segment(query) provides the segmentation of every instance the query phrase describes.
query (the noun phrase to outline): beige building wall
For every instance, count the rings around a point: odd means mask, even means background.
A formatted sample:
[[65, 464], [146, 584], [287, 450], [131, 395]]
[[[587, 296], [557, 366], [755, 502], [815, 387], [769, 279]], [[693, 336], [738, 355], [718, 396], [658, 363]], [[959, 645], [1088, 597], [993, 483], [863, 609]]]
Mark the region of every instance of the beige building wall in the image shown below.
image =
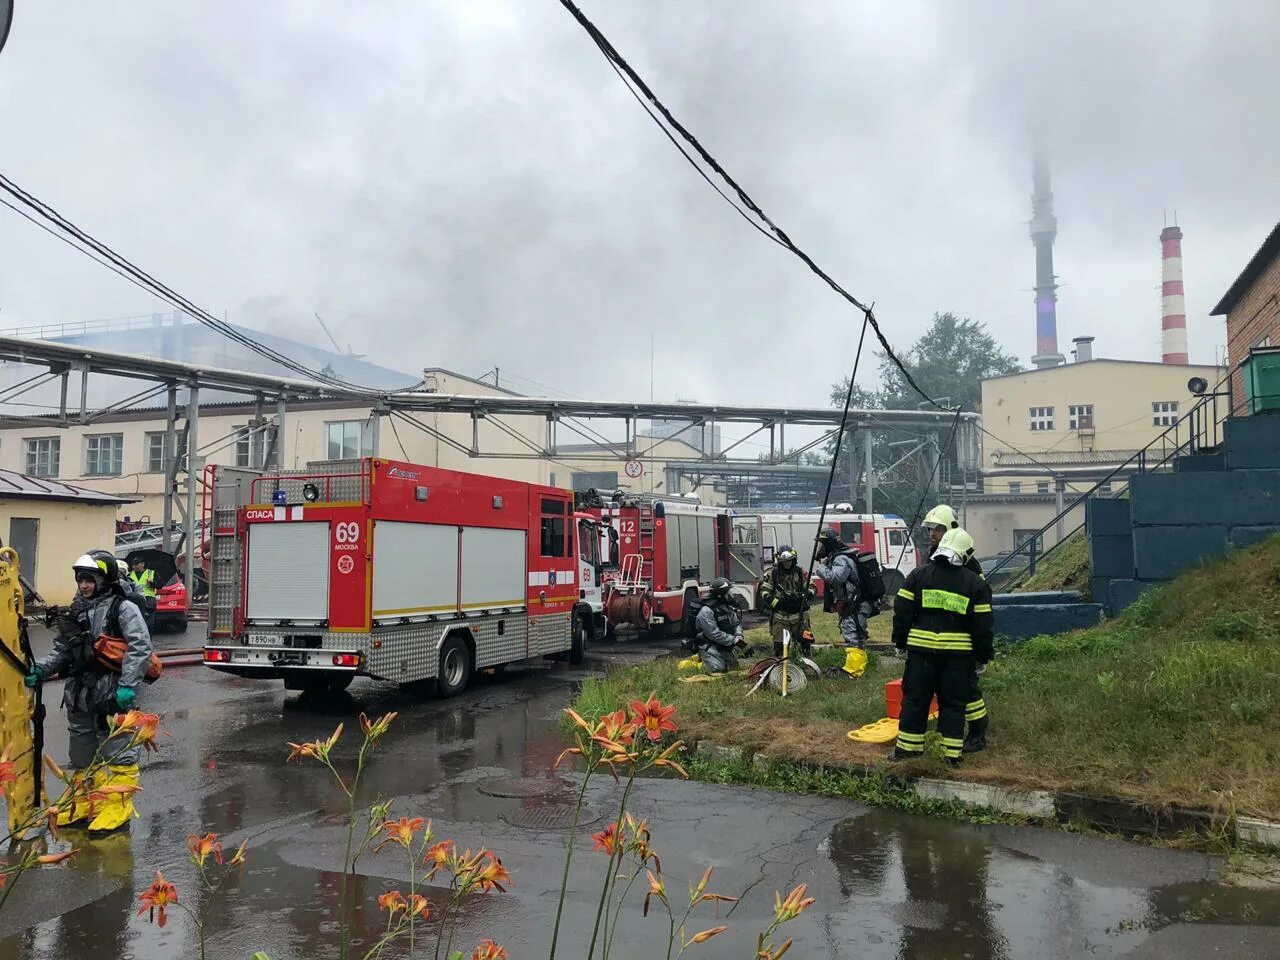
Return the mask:
[[38, 521], [36, 558], [20, 556], [20, 570], [50, 604], [67, 604], [73, 599], [76, 588], [71, 571], [72, 565], [79, 556], [94, 548], [112, 549], [115, 541], [116, 508], [114, 504], [95, 504], [45, 500], [34, 498], [2, 497], [0, 501], [0, 529], [7, 544], [11, 518], [32, 518]]
[[640, 477], [629, 477], [626, 473], [627, 458], [619, 457], [606, 459], [575, 457], [569, 452], [561, 452], [549, 466], [556, 485], [572, 488], [574, 474], [599, 473], [616, 474], [616, 485], [605, 489], [608, 485], [600, 485], [600, 493], [611, 493], [617, 488], [629, 493], [666, 497], [695, 492], [702, 503], [709, 505], [722, 505], [726, 502], [725, 493], [708, 482], [694, 491], [690, 481], [684, 480], [679, 489], [668, 489], [666, 467], [668, 462], [696, 460], [703, 456], [696, 448], [678, 439], [665, 439], [639, 435], [635, 443], [641, 470]]
[[[1056, 502], [1053, 498], [1018, 500], [1012, 500], [996, 497], [966, 504], [963, 509], [963, 524], [974, 540], [978, 557], [989, 557], [1008, 552], [1025, 541], [1032, 533], [1051, 521], [1058, 514]], [[1063, 532], [1069, 534], [1084, 521], [1084, 509], [1082, 504], [1070, 511], [1062, 522]], [[1048, 549], [1058, 542], [1056, 525], [1048, 529], [1042, 537], [1041, 548]]]
[[[989, 475], [1000, 470], [1000, 455], [1022, 451], [1028, 454], [1049, 453], [1059, 462], [1072, 453], [1092, 453], [1095, 462], [1121, 462], [1154, 439], [1191, 408], [1194, 398], [1186, 386], [1191, 377], [1202, 377], [1215, 385], [1225, 372], [1212, 365], [1177, 365], [1098, 359], [990, 379], [982, 382], [982, 419], [987, 433], [983, 440], [983, 469]], [[1035, 492], [1035, 478], [988, 476], [983, 486], [986, 491], [1010, 492], [1010, 483], [1021, 484], [1021, 492]], [[1077, 426], [1072, 427], [1072, 407], [1091, 407], [1092, 430], [1077, 417]], [[1106, 452], [1121, 454], [1114, 457], [1100, 456]]]

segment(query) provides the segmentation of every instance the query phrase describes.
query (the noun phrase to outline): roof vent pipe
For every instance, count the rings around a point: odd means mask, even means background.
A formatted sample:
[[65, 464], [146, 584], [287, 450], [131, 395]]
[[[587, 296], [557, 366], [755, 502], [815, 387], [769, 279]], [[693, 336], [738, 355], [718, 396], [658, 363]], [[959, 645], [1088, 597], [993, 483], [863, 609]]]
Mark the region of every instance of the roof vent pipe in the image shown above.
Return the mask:
[[1095, 338], [1091, 336], [1083, 336], [1073, 338], [1077, 363], [1087, 362], [1093, 360], [1092, 348], [1092, 344]]

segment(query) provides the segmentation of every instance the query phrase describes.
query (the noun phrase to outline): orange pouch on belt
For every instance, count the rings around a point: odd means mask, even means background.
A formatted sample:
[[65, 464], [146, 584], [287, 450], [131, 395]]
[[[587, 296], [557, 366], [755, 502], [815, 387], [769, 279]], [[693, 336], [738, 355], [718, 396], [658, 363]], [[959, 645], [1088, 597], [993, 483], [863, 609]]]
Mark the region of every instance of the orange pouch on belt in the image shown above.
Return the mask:
[[[96, 662], [105, 669], [117, 673], [122, 671], [123, 661], [127, 651], [127, 641], [101, 634], [93, 644], [93, 653]], [[162, 663], [156, 655], [151, 654], [144, 675], [145, 682], [152, 683], [160, 677], [163, 669]]]

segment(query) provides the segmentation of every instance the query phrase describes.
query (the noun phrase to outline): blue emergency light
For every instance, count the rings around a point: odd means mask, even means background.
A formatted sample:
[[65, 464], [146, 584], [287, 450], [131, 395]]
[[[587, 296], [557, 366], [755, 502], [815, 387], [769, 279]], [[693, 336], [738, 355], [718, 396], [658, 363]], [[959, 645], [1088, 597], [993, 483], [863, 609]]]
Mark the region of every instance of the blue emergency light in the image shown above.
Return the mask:
[[287, 495], [285, 490], [279, 489], [274, 492], [272, 499], [274, 505], [279, 506], [283, 506], [287, 505]]

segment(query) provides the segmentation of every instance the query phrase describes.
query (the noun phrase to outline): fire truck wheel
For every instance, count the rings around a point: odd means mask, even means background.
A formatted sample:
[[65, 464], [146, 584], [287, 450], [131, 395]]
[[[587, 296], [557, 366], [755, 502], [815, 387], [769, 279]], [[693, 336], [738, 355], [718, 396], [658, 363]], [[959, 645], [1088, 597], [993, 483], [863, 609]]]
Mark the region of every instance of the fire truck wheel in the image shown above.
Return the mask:
[[589, 634], [588, 620], [579, 614], [574, 614], [572, 625], [571, 646], [569, 654], [569, 664], [578, 665], [583, 662], [588, 644]]
[[451, 697], [463, 691], [469, 683], [473, 668], [469, 647], [462, 637], [455, 634], [445, 640], [440, 652], [440, 660], [436, 683], [439, 695], [443, 697]]

